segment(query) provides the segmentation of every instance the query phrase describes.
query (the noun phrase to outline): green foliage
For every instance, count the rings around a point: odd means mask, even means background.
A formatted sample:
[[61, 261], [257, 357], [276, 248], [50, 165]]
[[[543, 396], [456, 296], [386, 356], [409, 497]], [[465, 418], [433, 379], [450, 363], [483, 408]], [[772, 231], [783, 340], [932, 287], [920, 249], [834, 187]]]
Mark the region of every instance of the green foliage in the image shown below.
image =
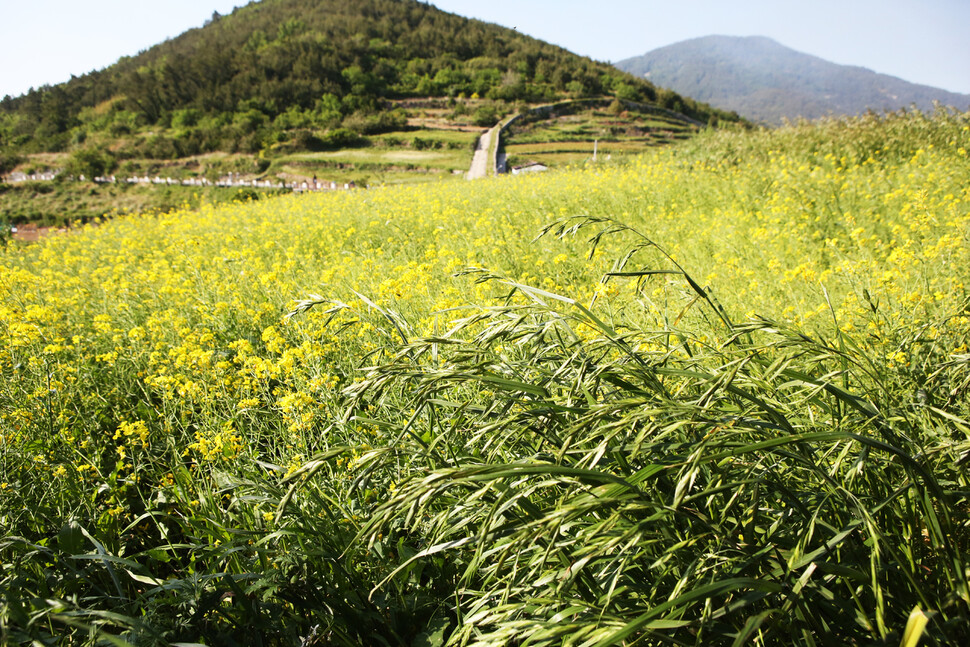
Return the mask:
[[79, 149], [71, 153], [65, 171], [74, 176], [84, 176], [89, 180], [95, 177], [109, 175], [117, 166], [117, 161], [110, 151], [99, 148], [88, 147]]
[[0, 153], [0, 175], [6, 174], [13, 170], [17, 166], [24, 161], [23, 156], [13, 153]]
[[970, 115], [940, 112], [931, 117], [910, 113], [765, 131], [712, 132], [622, 163], [537, 176], [253, 200], [168, 213], [114, 219], [0, 254], [0, 642], [15, 644], [511, 645], [861, 645], [966, 644], [970, 638], [970, 478], [965, 467], [970, 453], [970, 252], [967, 248]]
[[355, 131], [347, 128], [338, 128], [321, 134], [306, 130], [297, 131], [295, 139], [293, 143], [296, 150], [322, 151], [339, 149], [348, 147], [359, 146], [366, 143], [368, 140]]
[[176, 159], [179, 155], [179, 150], [175, 139], [164, 135], [152, 135], [141, 143], [138, 148], [138, 152], [144, 157], [163, 160], [168, 159]]
[[338, 125], [342, 119], [341, 104], [340, 100], [335, 94], [327, 93], [315, 103], [314, 113], [315, 117], [319, 124], [325, 127], [334, 127]]
[[[910, 393], [890, 387], [888, 374], [868, 375], [850, 339], [814, 337], [775, 321], [760, 320], [736, 327], [714, 300], [675, 264], [632, 270], [621, 261], [612, 276], [680, 275], [725, 327], [732, 343], [718, 348], [690, 343], [690, 331], [615, 329], [573, 299], [505, 280], [534, 305], [499, 307], [461, 321], [444, 339], [414, 339], [355, 386], [348, 415], [405, 397], [412, 413], [386, 429], [398, 441], [365, 461], [367, 471], [394, 470], [400, 456], [421, 455], [434, 467], [409, 477], [377, 511], [360, 536], [373, 546], [398, 536], [420, 535], [422, 549], [402, 565], [397, 577], [438, 554], [461, 566], [462, 618], [447, 644], [503, 645], [520, 639], [547, 646], [578, 638], [607, 646], [634, 637], [643, 644], [731, 645], [736, 635], [758, 635], [758, 644], [784, 643], [794, 635], [832, 645], [899, 640], [886, 627], [901, 627], [913, 605], [936, 610], [934, 634], [946, 643], [966, 640], [967, 544], [948, 484], [960, 479], [947, 435], [930, 432], [942, 419], [930, 409], [896, 420], [909, 406]], [[613, 233], [626, 229], [613, 223], [598, 223]], [[915, 565], [929, 561], [937, 565], [930, 573]], [[928, 536], [920, 535], [921, 519], [928, 519]], [[948, 458], [920, 459], [926, 450]], [[596, 330], [595, 340], [585, 339], [582, 329]], [[941, 590], [958, 592], [952, 599], [938, 597]], [[823, 377], [841, 372], [838, 385]]]
[[132, 134], [138, 131], [142, 123], [142, 119], [138, 113], [130, 111], [121, 110], [111, 114], [111, 121], [108, 123], [106, 132], [110, 135], [115, 137]]
[[501, 117], [501, 113], [499, 107], [493, 103], [484, 103], [475, 110], [473, 117], [473, 122], [476, 126], [485, 127], [490, 127], [495, 125]]
[[618, 99], [628, 101], [639, 101], [639, 94], [634, 86], [624, 82], [620, 82], [614, 86], [614, 94]]
[[343, 119], [342, 124], [344, 128], [359, 134], [369, 135], [402, 130], [407, 124], [407, 116], [405, 111], [399, 109], [395, 110], [387, 110], [370, 114], [362, 112], [356, 112]]
[[176, 110], [172, 115], [171, 120], [171, 127], [175, 129], [183, 129], [192, 127], [197, 125], [202, 116], [200, 111], [192, 108]]

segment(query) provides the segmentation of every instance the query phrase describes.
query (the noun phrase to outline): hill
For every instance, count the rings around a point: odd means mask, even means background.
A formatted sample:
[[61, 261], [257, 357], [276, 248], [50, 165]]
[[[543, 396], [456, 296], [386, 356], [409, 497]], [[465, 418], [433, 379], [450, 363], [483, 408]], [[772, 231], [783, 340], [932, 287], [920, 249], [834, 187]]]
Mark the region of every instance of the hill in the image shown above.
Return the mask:
[[878, 112], [915, 106], [922, 110], [931, 110], [935, 102], [965, 110], [970, 104], [970, 96], [912, 83], [860, 67], [841, 65], [793, 50], [765, 37], [706, 36], [677, 43], [616, 63], [617, 68], [725, 110], [734, 111], [748, 119], [774, 124], [798, 117], [812, 119], [828, 115], [851, 115], [873, 110]]
[[[718, 113], [602, 64], [502, 27], [450, 14], [414, 0], [265, 0], [247, 5], [141, 53], [96, 72], [0, 102], [0, 148], [25, 152], [62, 151], [90, 144], [110, 149], [116, 157], [176, 158], [216, 150], [256, 153], [286, 142], [298, 148], [339, 147], [353, 137], [339, 128], [363, 135], [402, 128], [408, 117], [403, 109], [394, 110], [393, 100], [417, 97], [480, 98], [502, 103], [550, 101], [570, 97], [616, 95], [628, 100], [664, 103], [706, 123]], [[482, 120], [503, 110], [485, 106]]]

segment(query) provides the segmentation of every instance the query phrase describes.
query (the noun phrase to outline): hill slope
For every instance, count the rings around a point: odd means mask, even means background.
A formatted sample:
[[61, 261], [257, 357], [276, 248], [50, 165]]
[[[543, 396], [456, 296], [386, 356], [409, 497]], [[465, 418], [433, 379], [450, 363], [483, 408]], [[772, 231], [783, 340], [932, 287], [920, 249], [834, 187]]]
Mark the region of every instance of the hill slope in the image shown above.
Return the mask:
[[[98, 72], [0, 102], [0, 146], [29, 152], [67, 150], [95, 134], [121, 153], [151, 157], [174, 157], [227, 149], [256, 152], [300, 129], [333, 129], [342, 125], [362, 133], [399, 128], [404, 116], [387, 112], [388, 100], [410, 97], [481, 97], [503, 102], [552, 100], [569, 97], [615, 94], [629, 100], [668, 103], [705, 122], [716, 112], [670, 93], [660, 93], [649, 83], [509, 29], [449, 14], [416, 0], [262, 0], [234, 10], [230, 16], [215, 16], [209, 23]], [[167, 129], [170, 141], [146, 142], [132, 136], [148, 127], [154, 134]]]
[[914, 105], [923, 110], [932, 109], [934, 101], [964, 109], [970, 105], [970, 95], [963, 95], [909, 82], [860, 67], [840, 65], [790, 49], [766, 37], [707, 36], [656, 49], [642, 56], [616, 62], [617, 68], [725, 110], [732, 110], [749, 119], [776, 124], [787, 118], [805, 117], [810, 119], [832, 114], [857, 114], [868, 110], [894, 110]]

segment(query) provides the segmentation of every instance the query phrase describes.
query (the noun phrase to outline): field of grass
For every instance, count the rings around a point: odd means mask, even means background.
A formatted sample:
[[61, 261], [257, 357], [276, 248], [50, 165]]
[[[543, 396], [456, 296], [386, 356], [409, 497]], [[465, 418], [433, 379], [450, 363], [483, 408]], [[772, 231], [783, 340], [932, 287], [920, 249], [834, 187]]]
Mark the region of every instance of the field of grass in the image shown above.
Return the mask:
[[333, 151], [294, 154], [281, 161], [285, 169], [288, 164], [298, 164], [306, 173], [309, 168], [329, 179], [335, 175], [335, 170], [343, 168], [359, 173], [389, 171], [396, 169], [421, 170], [438, 173], [460, 170], [466, 171], [470, 163], [470, 148], [459, 150], [417, 150], [395, 147], [369, 147], [350, 148]]
[[539, 162], [552, 167], [561, 167], [584, 162], [593, 156], [594, 142], [598, 142], [597, 153], [607, 156], [644, 151], [652, 147], [687, 138], [697, 130], [682, 121], [653, 114], [642, 114], [635, 111], [614, 112], [609, 110], [588, 108], [573, 114], [564, 114], [548, 119], [525, 120], [512, 126], [503, 139], [503, 147], [510, 167], [532, 162]]
[[[115, 171], [116, 177], [208, 178], [212, 183], [229, 173], [246, 179], [298, 182], [317, 177], [320, 181], [366, 185], [425, 183], [463, 176], [470, 166], [475, 143], [482, 131], [460, 119], [446, 120], [444, 116], [427, 117], [420, 111], [409, 130], [370, 136], [362, 140], [359, 146], [330, 151], [292, 151], [271, 149], [260, 155], [213, 153], [171, 160], [131, 159], [123, 161]], [[201, 201], [222, 202], [235, 200], [241, 191], [212, 187], [207, 188], [150, 185], [132, 186], [122, 183], [99, 186], [89, 182], [65, 181], [0, 184], [0, 228], [8, 224], [31, 223], [43, 226], [66, 226], [76, 221], [86, 221], [116, 212], [125, 213], [168, 210], [186, 205], [196, 207]], [[18, 168], [19, 172], [62, 169], [67, 165], [69, 154], [44, 154], [31, 155]], [[275, 191], [245, 189], [244, 195], [264, 196]]]
[[25, 223], [33, 223], [41, 226], [68, 227], [80, 222], [91, 222], [113, 214], [138, 213], [148, 211], [170, 211], [177, 208], [196, 207], [204, 203], [212, 204], [260, 198], [279, 193], [279, 190], [255, 190], [243, 187], [226, 188], [171, 185], [162, 186], [142, 185], [50, 182], [26, 182], [10, 185], [0, 185], [0, 227]]
[[9, 244], [0, 259], [0, 644], [419, 645], [916, 645], [955, 645], [970, 642], [970, 295], [970, 114], [933, 115], [901, 114], [753, 132], [712, 132], [618, 163], [543, 175], [284, 197], [115, 219], [29, 245]]
[[416, 127], [416, 129], [373, 136], [363, 145], [331, 151], [289, 153], [278, 157], [266, 172], [270, 175], [313, 177], [343, 183], [352, 181], [360, 185], [383, 185], [421, 183], [463, 176], [470, 166], [474, 145], [483, 130], [464, 125], [461, 130], [453, 129]]

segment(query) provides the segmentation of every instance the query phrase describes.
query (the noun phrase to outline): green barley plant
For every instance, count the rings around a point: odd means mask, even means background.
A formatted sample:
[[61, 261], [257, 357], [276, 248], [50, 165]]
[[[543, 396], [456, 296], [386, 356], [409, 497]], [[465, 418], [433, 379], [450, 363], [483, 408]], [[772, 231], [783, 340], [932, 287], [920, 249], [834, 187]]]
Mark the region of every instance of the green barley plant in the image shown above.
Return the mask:
[[[705, 343], [677, 327], [647, 330], [602, 320], [577, 300], [487, 274], [530, 302], [492, 307], [460, 321], [441, 337], [408, 339], [353, 387], [344, 422], [379, 417], [393, 442], [360, 456], [360, 470], [404, 476], [358, 534], [373, 551], [405, 543], [398, 569], [370, 593], [374, 596], [441, 558], [457, 566], [447, 645], [782, 644], [898, 644], [914, 607], [925, 620], [926, 644], [958, 644], [970, 637], [966, 476], [962, 466], [969, 452], [968, 423], [925, 399], [925, 392], [949, 393], [949, 400], [965, 401], [968, 385], [942, 348], [923, 348], [925, 380], [917, 392], [895, 382], [847, 332], [817, 337], [765, 318], [734, 325], [716, 299], [652, 241], [642, 237], [605, 278], [634, 277], [645, 285], [658, 276], [677, 275], [724, 331], [722, 343]], [[588, 218], [546, 229], [564, 235], [598, 225], [593, 246], [605, 235], [633, 231], [615, 222]], [[668, 265], [631, 268], [638, 252], [653, 251]]]

